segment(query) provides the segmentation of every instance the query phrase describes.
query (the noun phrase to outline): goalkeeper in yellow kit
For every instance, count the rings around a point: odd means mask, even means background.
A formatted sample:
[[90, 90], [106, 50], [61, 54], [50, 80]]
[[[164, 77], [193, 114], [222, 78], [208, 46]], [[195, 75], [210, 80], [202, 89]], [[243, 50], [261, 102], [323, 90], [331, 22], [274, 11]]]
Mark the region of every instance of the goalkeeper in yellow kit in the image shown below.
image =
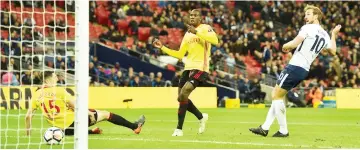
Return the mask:
[[[61, 129], [65, 132], [65, 135], [74, 135], [74, 96], [67, 92], [65, 87], [56, 87], [58, 79], [56, 74], [51, 71], [45, 71], [43, 74], [43, 86], [37, 89], [34, 95], [31, 100], [31, 107], [29, 108], [25, 118], [26, 132], [27, 135], [30, 135], [31, 131], [31, 122], [33, 115], [37, 109], [41, 109], [43, 115], [51, 126], [57, 127]], [[114, 124], [132, 129], [136, 134], [139, 134], [145, 122], [145, 117], [142, 115], [139, 120], [133, 123], [118, 115], [107, 111], [99, 110], [89, 109], [88, 116], [83, 116], [89, 118], [89, 127], [99, 122], [106, 120]], [[101, 134], [102, 130], [97, 127], [87, 132], [90, 134]]]
[[187, 110], [192, 113], [199, 119], [200, 123], [200, 127], [198, 133], [202, 134], [205, 130], [205, 125], [208, 118], [208, 114], [200, 112], [195, 106], [192, 101], [188, 98], [191, 92], [198, 86], [204, 83], [208, 80], [209, 70], [209, 62], [210, 58], [211, 44], [218, 45], [218, 39], [216, 34], [210, 26], [206, 24], [201, 24], [202, 19], [201, 12], [195, 9], [190, 12], [190, 19], [189, 21], [190, 25], [186, 24], [188, 30], [185, 35], [183, 39], [179, 50], [172, 50], [166, 47], [157, 39], [152, 43], [155, 47], [160, 49], [169, 55], [175, 57], [179, 59], [183, 58], [186, 52], [188, 53], [187, 58], [185, 62], [185, 68], [180, 79], [178, 90], [178, 99], [179, 103], [178, 114], [178, 122], [177, 127], [172, 135], [173, 136], [183, 136], [183, 132], [182, 129], [186, 113]]

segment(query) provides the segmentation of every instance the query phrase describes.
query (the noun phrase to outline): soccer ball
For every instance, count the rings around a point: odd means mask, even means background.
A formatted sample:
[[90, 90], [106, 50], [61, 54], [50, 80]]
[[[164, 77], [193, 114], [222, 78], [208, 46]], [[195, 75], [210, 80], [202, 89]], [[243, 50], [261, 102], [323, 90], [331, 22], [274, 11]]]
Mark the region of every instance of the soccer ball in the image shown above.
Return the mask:
[[48, 129], [47, 129], [44, 134], [44, 139], [47, 144], [51, 145], [56, 144], [60, 144], [62, 141], [64, 137], [64, 132], [60, 129], [56, 127], [52, 127]]

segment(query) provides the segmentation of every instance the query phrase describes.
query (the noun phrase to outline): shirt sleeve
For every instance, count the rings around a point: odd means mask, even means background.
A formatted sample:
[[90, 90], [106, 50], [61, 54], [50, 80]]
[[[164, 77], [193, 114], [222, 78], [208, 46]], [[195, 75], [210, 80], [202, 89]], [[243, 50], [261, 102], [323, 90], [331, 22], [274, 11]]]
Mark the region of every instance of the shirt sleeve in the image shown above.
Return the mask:
[[303, 25], [305, 26], [302, 26], [298, 34], [298, 36], [300, 36], [304, 38], [306, 38], [308, 36], [309, 28], [307, 25]]
[[169, 55], [179, 59], [182, 59], [187, 51], [188, 47], [188, 44], [186, 40], [186, 36], [184, 36], [184, 37], [181, 44], [180, 49], [178, 51], [170, 49], [164, 46], [160, 49]]
[[212, 44], [217, 45], [219, 41], [218, 40], [216, 33], [214, 31], [211, 27], [212, 26], [207, 25], [205, 26], [200, 29], [198, 29], [196, 35], [202, 39]]

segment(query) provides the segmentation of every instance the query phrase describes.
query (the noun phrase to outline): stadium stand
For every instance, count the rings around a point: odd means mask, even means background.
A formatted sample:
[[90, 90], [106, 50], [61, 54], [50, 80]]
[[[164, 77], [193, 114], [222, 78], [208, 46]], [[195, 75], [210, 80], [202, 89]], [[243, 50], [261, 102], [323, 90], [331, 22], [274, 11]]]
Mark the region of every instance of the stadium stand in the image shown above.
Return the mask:
[[[300, 29], [302, 17], [301, 13], [305, 3], [301, 2], [294, 3], [288, 2], [227, 2], [224, 4], [215, 4], [218, 2], [187, 2], [183, 3], [175, 2], [139, 2], [97, 3], [93, 2], [91, 6], [107, 12], [109, 16], [97, 16], [102, 18], [97, 20], [108, 20], [108, 21], [97, 22], [111, 27], [106, 35], [120, 35], [116, 32], [127, 33], [126, 42], [110, 42], [111, 36], [102, 36], [110, 38], [101, 40], [105, 44], [116, 49], [127, 49], [128, 52], [134, 50], [140, 53], [146, 53], [156, 58], [164, 54], [153, 49], [150, 42], [155, 36], [170, 47], [175, 48], [179, 47], [184, 29], [181, 24], [182, 16], [186, 15], [188, 10], [196, 8], [201, 8], [204, 16], [204, 23], [211, 24], [221, 38], [221, 44], [213, 47], [212, 64], [215, 75], [224, 70], [226, 77], [219, 76], [220, 79], [232, 78], [227, 80], [233, 83], [234, 79], [233, 74], [241, 74], [241, 69], [246, 70], [245, 74], [249, 76], [253, 74], [257, 75], [261, 73], [272, 76], [276, 78], [284, 67], [291, 57], [291, 54], [285, 54], [281, 52], [281, 45], [292, 39], [297, 33], [296, 29]], [[360, 83], [357, 66], [359, 66], [358, 59], [359, 55], [356, 50], [359, 49], [359, 28], [345, 27], [340, 37], [337, 41], [339, 48], [339, 55], [333, 58], [324, 52], [319, 57], [312, 68], [309, 76], [309, 80], [303, 83], [302, 87], [309, 87], [309, 83], [316, 81], [312, 84], [322, 85], [328, 87], [357, 87]], [[338, 22], [342, 24], [348, 23], [355, 27], [359, 27], [359, 17], [355, 14], [358, 9], [357, 2], [345, 2], [327, 3], [323, 2], [314, 5], [319, 5], [325, 12], [326, 17], [322, 22], [326, 30], [330, 30], [335, 24], [330, 24], [329, 22]], [[343, 6], [339, 10], [335, 10], [333, 6], [339, 6]], [[334, 75], [329, 72], [335, 73], [338, 77], [335, 79], [330, 78]], [[133, 43], [137, 44], [136, 48], [130, 47]], [[225, 11], [224, 7], [231, 8], [230, 11]], [[348, 80], [346, 79], [354, 79], [355, 81]], [[330, 84], [335, 81], [336, 84]], [[146, 50], [142, 49], [146, 46]], [[342, 72], [344, 69], [345, 75]]]

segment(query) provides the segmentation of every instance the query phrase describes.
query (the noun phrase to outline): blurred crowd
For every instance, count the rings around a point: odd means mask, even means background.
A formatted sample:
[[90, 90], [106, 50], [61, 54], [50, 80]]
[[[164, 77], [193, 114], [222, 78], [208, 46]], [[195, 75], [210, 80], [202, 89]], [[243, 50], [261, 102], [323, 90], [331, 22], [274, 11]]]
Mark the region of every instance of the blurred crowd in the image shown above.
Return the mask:
[[[219, 36], [220, 44], [212, 46], [212, 78], [217, 78], [221, 79], [219, 83], [226, 86], [237, 81], [240, 82], [238, 72], [236, 75], [219, 72], [215, 72], [218, 62], [225, 62], [226, 67], [242, 66], [246, 66], [245, 60], [245, 56], [252, 56], [261, 66], [260, 73], [278, 77], [280, 73], [291, 58], [292, 54], [281, 52], [281, 45], [291, 40], [297, 35], [298, 31], [304, 23], [303, 19], [304, 15], [303, 8], [308, 4], [312, 4], [321, 8], [325, 16], [321, 23], [326, 31], [330, 31], [337, 24], [342, 24], [343, 28], [337, 40], [338, 50], [337, 56], [333, 57], [325, 52], [321, 53], [312, 66], [308, 80], [302, 83], [302, 87], [320, 86], [329, 87], [356, 87], [360, 85], [360, 74], [358, 68], [360, 64], [358, 60], [360, 55], [356, 52], [359, 48], [360, 35], [359, 10], [359, 2], [257, 2], [165, 2], [161, 1], [156, 3], [156, 7], [152, 7], [152, 4], [145, 2], [135, 2], [130, 4], [129, 2], [109, 2], [106, 5], [109, 12], [110, 26], [109, 30], [100, 37], [103, 41], [122, 42], [126, 42], [127, 37], [135, 38], [135, 45], [131, 47], [123, 46], [120, 50], [130, 48], [126, 51], [134, 51], [145, 54], [154, 58], [163, 54], [158, 50], [152, 47], [151, 42], [153, 38], [157, 38], [168, 34], [168, 28], [178, 28], [182, 30], [186, 30], [181, 22], [186, 21], [186, 15], [189, 10], [197, 8], [202, 10], [203, 22], [212, 25]], [[117, 29], [119, 20], [125, 19], [134, 16], [144, 16], [139, 23], [133, 18], [130, 19], [129, 26], [131, 32], [127, 33], [120, 29]], [[137, 39], [137, 33], [141, 27], [151, 27], [149, 41], [142, 41]], [[90, 8], [94, 11], [99, 5], [106, 6], [103, 4], [92, 2]], [[95, 12], [90, 12], [92, 17], [91, 22], [96, 23], [96, 17]], [[238, 86], [239, 90], [241, 85], [229, 85], [232, 86]], [[142, 19], [151, 16], [149, 20]], [[183, 65], [180, 60], [178, 65]]]
[[171, 81], [166, 81], [163, 77], [161, 72], [151, 72], [147, 75], [144, 74], [144, 72], [134, 72], [134, 69], [132, 67], [126, 68], [122, 68], [119, 63], [115, 63], [114, 65], [101, 63], [96, 56], [91, 56], [89, 64], [89, 74], [91, 78], [90, 83], [91, 86], [106, 86], [113, 87], [117, 86], [126, 87], [159, 87], [170, 86], [172, 85]]
[[[10, 85], [14, 86], [21, 85], [41, 85], [43, 65], [44, 63], [47, 67], [72, 71], [75, 67], [75, 57], [69, 55], [65, 56], [67, 50], [61, 44], [65, 43], [65, 35], [70, 40], [73, 34], [67, 26], [72, 24], [70, 20], [74, 20], [74, 16], [68, 15], [68, 21], [65, 20], [65, 8], [69, 13], [74, 12], [74, 1], [68, 1], [66, 4], [65, 1], [59, 1], [55, 3], [54, 1], [1, 1], [0, 25], [1, 33], [0, 39], [1, 61], [1, 76], [0, 81], [1, 85]], [[59, 75], [59, 85], [65, 85], [64, 75]], [[54, 15], [55, 10], [58, 14]], [[54, 8], [56, 4], [57, 9]]]

